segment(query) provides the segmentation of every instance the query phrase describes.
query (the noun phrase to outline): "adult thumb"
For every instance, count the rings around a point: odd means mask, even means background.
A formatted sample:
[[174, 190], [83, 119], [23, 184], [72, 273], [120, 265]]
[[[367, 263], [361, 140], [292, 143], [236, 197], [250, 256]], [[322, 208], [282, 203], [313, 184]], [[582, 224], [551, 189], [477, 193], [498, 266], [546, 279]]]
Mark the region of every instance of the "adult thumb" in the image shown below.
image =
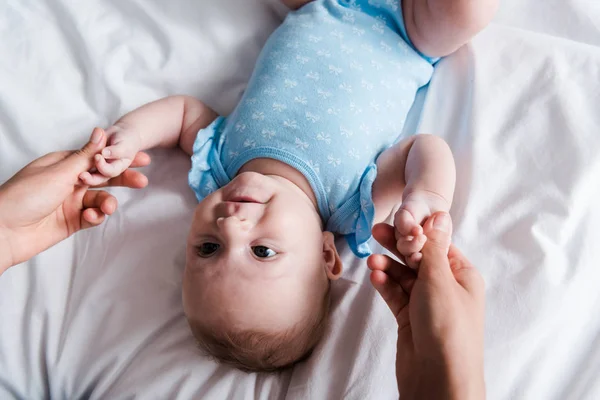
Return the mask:
[[423, 226], [423, 232], [427, 239], [422, 250], [422, 257], [419, 267], [419, 277], [436, 275], [441, 274], [451, 274], [450, 265], [448, 257], [448, 251], [451, 243], [452, 223], [450, 216], [447, 212], [436, 212], [428, 219]]
[[75, 151], [70, 155], [55, 165], [58, 173], [72, 177], [74, 182], [77, 182], [81, 173], [90, 170], [95, 165], [94, 160], [94, 156], [100, 152], [105, 147], [107, 140], [105, 132], [100, 128], [94, 128], [89, 140], [81, 149]]

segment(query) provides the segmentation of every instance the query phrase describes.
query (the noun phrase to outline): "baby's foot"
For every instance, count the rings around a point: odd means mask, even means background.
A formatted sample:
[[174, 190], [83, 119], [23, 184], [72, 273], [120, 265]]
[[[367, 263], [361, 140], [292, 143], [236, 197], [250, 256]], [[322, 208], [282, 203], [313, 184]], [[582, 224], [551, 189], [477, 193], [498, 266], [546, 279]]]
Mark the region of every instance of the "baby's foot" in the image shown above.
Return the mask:
[[416, 268], [422, 256], [420, 252], [424, 245], [427, 239], [423, 232], [422, 224], [434, 213], [440, 211], [449, 211], [450, 203], [444, 198], [436, 193], [428, 191], [413, 191], [405, 197], [399, 209], [395, 214], [394, 223], [397, 249], [405, 258], [406, 263], [412, 268]]

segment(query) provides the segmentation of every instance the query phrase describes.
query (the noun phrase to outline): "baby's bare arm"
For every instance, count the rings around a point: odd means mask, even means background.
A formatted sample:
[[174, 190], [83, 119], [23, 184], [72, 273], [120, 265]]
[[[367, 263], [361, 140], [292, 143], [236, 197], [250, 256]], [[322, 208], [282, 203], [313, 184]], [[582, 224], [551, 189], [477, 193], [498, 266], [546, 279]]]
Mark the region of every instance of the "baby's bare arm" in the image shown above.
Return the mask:
[[112, 126], [105, 131], [109, 141], [100, 154], [95, 155], [95, 171], [89, 171], [81, 174], [80, 179], [88, 185], [93, 186], [101, 184], [111, 178], [118, 176], [129, 167], [136, 154], [140, 151], [155, 147], [174, 147], [178, 145], [191, 156], [193, 145], [197, 132], [216, 118], [216, 113], [197, 99], [189, 96], [171, 96], [147, 104], [123, 116]]
[[190, 96], [178, 95], [164, 98], [147, 104], [125, 115], [114, 124], [125, 131], [138, 133], [140, 141], [140, 150], [156, 147], [174, 147], [179, 144], [186, 153], [191, 154], [194, 140], [199, 129], [205, 127], [216, 118], [217, 114], [202, 102]]
[[497, 9], [499, 0], [403, 0], [402, 5], [405, 25], [409, 36], [414, 45], [423, 53], [431, 57], [441, 57], [451, 54], [467, 42], [490, 22]]
[[408, 194], [416, 191], [429, 192], [437, 195], [451, 205], [455, 183], [455, 167], [452, 153], [444, 140], [436, 136], [423, 134], [412, 136], [399, 142], [382, 153], [377, 160], [378, 175], [373, 185], [373, 200], [375, 208], [375, 223], [383, 222]]

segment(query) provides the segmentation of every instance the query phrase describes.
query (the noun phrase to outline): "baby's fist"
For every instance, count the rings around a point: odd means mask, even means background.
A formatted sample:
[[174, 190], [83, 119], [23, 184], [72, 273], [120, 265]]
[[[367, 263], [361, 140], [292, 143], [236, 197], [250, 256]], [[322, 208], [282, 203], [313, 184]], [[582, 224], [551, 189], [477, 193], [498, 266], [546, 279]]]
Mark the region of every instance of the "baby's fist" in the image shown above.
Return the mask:
[[107, 145], [101, 152], [94, 157], [96, 173], [87, 172], [80, 175], [80, 179], [87, 185], [94, 186], [101, 184], [123, 173], [130, 166], [141, 146], [141, 141], [139, 135], [135, 132], [130, 130], [125, 127], [115, 125], [106, 130], [105, 133], [108, 138]]
[[107, 177], [113, 177], [117, 176], [128, 168], [141, 146], [141, 141], [139, 135], [135, 132], [123, 127], [114, 125], [105, 131], [108, 137], [107, 147], [102, 150], [101, 154], [97, 155], [95, 159], [97, 170], [103, 175]]
[[420, 252], [424, 245], [427, 239], [420, 224], [415, 219], [412, 213], [405, 208], [400, 208], [396, 213], [394, 217], [394, 230], [396, 242], [396, 247], [398, 251], [404, 258], [407, 265], [412, 268], [416, 268], [421, 259], [422, 255]]

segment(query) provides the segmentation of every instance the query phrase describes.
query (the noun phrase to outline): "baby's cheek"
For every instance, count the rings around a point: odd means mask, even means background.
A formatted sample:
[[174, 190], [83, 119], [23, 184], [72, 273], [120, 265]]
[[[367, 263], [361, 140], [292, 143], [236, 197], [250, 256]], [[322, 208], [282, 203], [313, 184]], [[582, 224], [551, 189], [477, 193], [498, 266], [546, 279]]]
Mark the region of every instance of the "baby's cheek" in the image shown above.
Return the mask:
[[192, 262], [187, 262], [183, 276], [182, 289], [182, 298], [185, 315], [189, 318], [203, 313], [214, 294], [214, 290], [218, 289], [216, 280], [211, 275], [212, 268], [206, 268], [206, 266]]
[[214, 199], [209, 196], [201, 201], [196, 207], [193, 214], [190, 226], [190, 235], [197, 235], [197, 236], [210, 229], [216, 218], [214, 207], [215, 202]]

